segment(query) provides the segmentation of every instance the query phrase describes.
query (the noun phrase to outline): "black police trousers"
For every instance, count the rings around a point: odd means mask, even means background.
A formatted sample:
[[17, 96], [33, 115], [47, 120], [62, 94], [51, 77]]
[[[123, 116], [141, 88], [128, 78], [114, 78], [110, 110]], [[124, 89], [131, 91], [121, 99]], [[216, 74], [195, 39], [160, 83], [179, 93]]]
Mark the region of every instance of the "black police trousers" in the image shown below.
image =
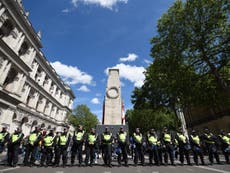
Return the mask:
[[217, 163], [220, 163], [219, 157], [216, 145], [214, 144], [211, 144], [207, 145], [207, 146], [209, 157], [210, 164], [213, 164], [214, 160], [214, 156], [215, 158]]
[[153, 164], [153, 159], [154, 157], [154, 161], [156, 165], [159, 165], [159, 161], [158, 146], [156, 145], [150, 145], [149, 148], [149, 163], [152, 164]]
[[204, 165], [204, 157], [203, 152], [201, 148], [202, 147], [194, 146], [192, 148], [194, 161], [196, 165], [199, 165], [198, 158], [199, 155], [202, 165]]
[[135, 153], [134, 158], [134, 163], [135, 165], [139, 162], [137, 161], [140, 160], [142, 165], [144, 164], [144, 152], [142, 144], [136, 144], [135, 148], [134, 149], [134, 155]]
[[186, 145], [179, 145], [179, 159], [182, 164], [184, 164], [184, 156], [186, 158], [187, 162], [188, 165], [192, 164], [190, 162], [189, 151], [186, 147]]
[[86, 148], [86, 153], [85, 164], [88, 165], [89, 163], [89, 158], [90, 160], [90, 165], [94, 164], [93, 163], [94, 158], [95, 160], [95, 145], [87, 145]]
[[128, 163], [128, 158], [127, 149], [127, 145], [125, 144], [121, 144], [123, 143], [119, 144], [118, 148], [119, 147], [121, 151], [122, 152], [118, 154], [118, 164], [120, 165], [122, 160], [121, 157], [123, 157], [123, 160], [125, 163], [126, 166]]
[[71, 149], [71, 164], [73, 165], [75, 161], [76, 153], [77, 155], [77, 157], [79, 161], [79, 164], [82, 164], [82, 144], [73, 144], [72, 148]]
[[164, 153], [164, 160], [165, 164], [168, 164], [168, 156], [169, 156], [171, 164], [173, 165], [174, 163], [174, 159], [173, 152], [174, 148], [172, 144], [168, 143], [165, 144]]
[[56, 159], [56, 163], [55, 161], [56, 166], [58, 166], [60, 162], [61, 157], [62, 155], [62, 160], [63, 166], [66, 166], [67, 162], [67, 147], [65, 146], [59, 146], [59, 148], [55, 151], [58, 153], [55, 153]]
[[34, 164], [35, 160], [36, 153], [38, 149], [38, 146], [34, 146], [30, 144], [27, 144], [26, 147], [24, 161], [23, 160], [24, 165], [30, 166], [29, 165], [30, 163], [30, 165]]
[[16, 166], [18, 162], [19, 148], [20, 148], [18, 144], [10, 144], [8, 147], [7, 157], [7, 161], [9, 166]]
[[47, 147], [45, 146], [42, 150], [41, 162], [40, 165], [43, 166], [44, 166], [45, 161], [46, 163], [47, 167], [48, 166], [52, 164], [52, 155], [53, 155], [52, 151], [52, 147]]
[[112, 144], [103, 144], [102, 149], [103, 160], [105, 165], [111, 166], [111, 162], [112, 158], [111, 159], [112, 155]]

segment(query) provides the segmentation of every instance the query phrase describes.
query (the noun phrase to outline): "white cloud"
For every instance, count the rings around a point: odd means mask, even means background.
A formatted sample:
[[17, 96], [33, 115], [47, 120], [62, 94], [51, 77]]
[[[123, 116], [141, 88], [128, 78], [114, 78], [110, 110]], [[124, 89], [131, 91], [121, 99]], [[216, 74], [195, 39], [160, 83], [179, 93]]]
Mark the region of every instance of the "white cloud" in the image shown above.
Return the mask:
[[144, 59], [144, 62], [149, 65], [150, 64], [152, 63], [150, 60]]
[[78, 91], [87, 92], [89, 92], [90, 91], [88, 87], [86, 85], [82, 85], [79, 89], [78, 87]]
[[120, 77], [121, 78], [128, 80], [133, 83], [134, 83], [135, 88], [136, 87], [141, 87], [143, 85], [145, 78], [144, 71], [145, 73], [145, 68], [141, 66], [139, 66], [141, 67], [128, 65], [121, 63], [113, 67], [110, 67], [105, 70], [105, 73], [108, 74], [108, 69], [110, 68], [114, 68], [119, 69]]
[[93, 4], [98, 5], [104, 8], [113, 9], [113, 7], [117, 5], [117, 3], [126, 3], [129, 1], [127, 0], [71, 0], [72, 4], [76, 7], [77, 7], [77, 4], [81, 2], [85, 4], [89, 5]]
[[98, 98], [93, 98], [91, 101], [91, 103], [96, 104], [100, 104], [100, 102]]
[[66, 8], [61, 11], [64, 13], [69, 13], [71, 11], [67, 8]]
[[130, 61], [128, 62], [135, 61], [138, 57], [139, 56], [133, 53], [130, 53], [130, 55], [129, 53], [127, 57], [122, 57], [118, 60], [121, 62], [125, 62]]
[[61, 62], [57, 61], [50, 63], [56, 71], [62, 78], [64, 81], [70, 85], [81, 84], [92, 84], [93, 82], [93, 78], [92, 76], [87, 74], [88, 73], [83, 72], [76, 67], [63, 64]]

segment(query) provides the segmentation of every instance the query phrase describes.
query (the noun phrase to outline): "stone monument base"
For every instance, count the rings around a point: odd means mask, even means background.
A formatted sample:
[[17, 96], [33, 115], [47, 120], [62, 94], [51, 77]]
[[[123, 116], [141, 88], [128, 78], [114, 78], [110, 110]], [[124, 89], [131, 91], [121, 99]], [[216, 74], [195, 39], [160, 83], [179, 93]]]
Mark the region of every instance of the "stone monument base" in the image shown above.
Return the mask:
[[128, 134], [128, 125], [97, 125], [96, 127], [96, 131], [99, 136], [101, 136], [101, 135], [105, 130], [106, 127], [108, 127], [110, 131], [113, 135], [115, 138], [116, 136], [116, 135], [119, 131], [120, 127], [123, 127], [125, 132]]

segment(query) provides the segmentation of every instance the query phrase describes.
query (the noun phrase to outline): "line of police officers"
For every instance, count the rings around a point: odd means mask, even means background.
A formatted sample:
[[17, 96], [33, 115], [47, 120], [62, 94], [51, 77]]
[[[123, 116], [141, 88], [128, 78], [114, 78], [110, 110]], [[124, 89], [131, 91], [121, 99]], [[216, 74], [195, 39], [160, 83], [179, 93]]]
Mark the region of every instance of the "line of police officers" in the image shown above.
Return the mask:
[[[200, 136], [194, 129], [189, 137], [185, 136], [181, 128], [173, 136], [165, 127], [159, 136], [153, 128], [147, 134], [145, 138], [138, 127], [130, 138], [122, 126], [116, 136], [114, 137], [107, 126], [99, 138], [94, 128], [90, 129], [92, 130], [87, 135], [80, 124], [78, 128], [74, 133], [72, 138], [66, 129], [60, 134], [55, 134], [51, 129], [47, 135], [45, 131], [42, 133], [40, 128], [36, 127], [34, 131], [29, 136], [24, 139], [24, 135], [19, 127], [11, 136], [5, 127], [2, 130], [0, 134], [0, 152], [4, 151], [4, 147], [7, 147], [7, 162], [9, 166], [17, 166], [19, 151], [21, 143], [25, 146], [25, 154], [23, 162], [25, 166], [34, 166], [36, 160], [40, 160], [40, 166], [48, 166], [52, 165], [58, 167], [60, 163], [60, 159], [62, 159], [62, 166], [65, 167], [67, 163], [68, 146], [71, 146], [71, 166], [74, 166], [76, 154], [80, 166], [82, 166], [83, 158], [83, 146], [85, 146], [86, 155], [85, 162], [85, 166], [92, 166], [97, 152], [101, 150], [104, 163], [105, 166], [112, 167], [112, 154], [113, 150], [117, 154], [118, 166], [121, 166], [124, 161], [124, 166], [128, 166], [128, 150], [133, 148], [134, 158], [134, 165], [135, 167], [140, 159], [141, 165], [145, 165], [145, 152], [149, 152], [149, 164], [153, 166], [153, 163], [158, 166], [162, 164], [168, 165], [168, 156], [171, 164], [174, 165], [174, 157], [178, 155], [182, 166], [184, 163], [185, 158], [188, 165], [191, 165], [190, 156], [190, 151], [192, 151], [195, 165], [199, 165], [198, 156], [200, 159], [202, 165], [205, 165], [204, 158], [204, 151], [208, 153], [210, 165], [214, 163], [214, 157], [219, 165], [220, 161], [218, 153], [218, 147], [217, 143], [219, 144], [227, 164], [229, 164], [230, 142], [230, 136], [221, 131], [220, 135], [217, 136], [211, 133], [209, 129], [205, 129], [204, 133]], [[41, 157], [38, 156], [41, 151]]]

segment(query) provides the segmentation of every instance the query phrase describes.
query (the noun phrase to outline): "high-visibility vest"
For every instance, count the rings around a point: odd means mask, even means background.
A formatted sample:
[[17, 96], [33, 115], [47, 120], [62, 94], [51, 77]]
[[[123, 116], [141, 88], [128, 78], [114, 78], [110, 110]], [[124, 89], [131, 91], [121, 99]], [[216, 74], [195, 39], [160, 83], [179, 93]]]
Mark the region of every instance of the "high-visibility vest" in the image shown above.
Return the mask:
[[66, 145], [68, 139], [67, 135], [61, 135], [60, 138], [60, 145]]
[[148, 136], [148, 140], [150, 144], [155, 145], [157, 145], [157, 138], [154, 136]]
[[229, 145], [230, 145], [230, 138], [224, 135], [225, 136], [221, 136], [222, 140]]
[[36, 133], [31, 133], [33, 134], [30, 134], [29, 138], [29, 142], [32, 146], [36, 140], [37, 140], [38, 136]]
[[22, 134], [13, 134], [11, 138], [12, 143], [18, 140], [21, 135]]
[[48, 147], [53, 145], [53, 140], [55, 139], [51, 136], [46, 136], [44, 139], [44, 146], [47, 146]]
[[195, 136], [191, 135], [191, 137], [194, 142], [195, 143], [199, 145], [200, 145], [200, 139], [198, 135]]
[[120, 133], [118, 136], [120, 140], [120, 141], [124, 143], [126, 140], [126, 138], [127, 134], [125, 133]]
[[186, 136], [180, 133], [178, 133], [179, 140], [183, 142], [184, 143], [186, 143]]
[[204, 141], [209, 144], [214, 144], [215, 142], [211, 140], [212, 134], [205, 134], [208, 139], [209, 140]]
[[89, 144], [93, 145], [95, 142], [97, 137], [95, 136], [97, 135], [92, 134], [94, 135], [90, 134], [88, 137]]
[[82, 140], [84, 133], [84, 131], [80, 132], [75, 133], [76, 140], [78, 141]]
[[105, 141], [109, 141], [111, 139], [112, 135], [110, 134], [103, 134], [104, 139]]
[[137, 142], [141, 143], [142, 139], [142, 134], [138, 135], [135, 133], [134, 132], [134, 137]]
[[164, 135], [164, 141], [169, 142], [171, 142], [171, 138], [170, 134], [166, 133]]
[[0, 142], [2, 142], [6, 136], [7, 134], [7, 132], [3, 133], [0, 133]]

